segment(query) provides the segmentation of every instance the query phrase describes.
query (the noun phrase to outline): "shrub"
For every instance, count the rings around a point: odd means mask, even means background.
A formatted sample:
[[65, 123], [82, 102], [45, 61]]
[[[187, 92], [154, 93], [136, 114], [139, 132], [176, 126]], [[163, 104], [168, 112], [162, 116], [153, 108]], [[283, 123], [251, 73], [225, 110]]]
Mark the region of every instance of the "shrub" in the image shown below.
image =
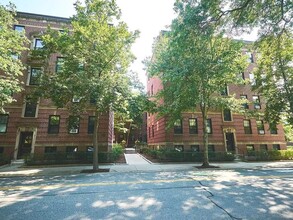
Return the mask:
[[9, 158], [5, 156], [0, 154], [0, 167], [2, 165], [9, 164], [10, 163], [10, 159]]
[[[168, 148], [162, 148], [158, 150], [152, 150], [147, 148], [143, 148], [141, 151], [142, 154], [148, 155], [155, 159], [156, 158], [157, 158], [161, 161], [170, 162], [202, 162], [203, 160], [203, 152], [195, 152], [189, 151], [179, 152], [175, 150]], [[233, 161], [234, 159], [234, 155], [230, 153], [222, 152], [209, 152], [209, 160], [212, 161]]]
[[113, 144], [112, 149], [113, 157], [114, 161], [118, 159], [123, 152], [123, 147], [119, 144], [115, 143], [117, 144]]
[[[32, 154], [25, 157], [25, 161], [26, 165], [39, 165], [60, 164], [89, 164], [93, 163], [93, 152], [85, 152], [79, 151], [77, 152], [61, 152], [49, 153], [41, 155], [38, 155]], [[100, 152], [99, 154], [98, 152], [98, 157], [99, 163], [110, 163], [114, 162], [114, 154], [111, 152]]]
[[[247, 159], [250, 160], [264, 161], [281, 160], [293, 160], [293, 150], [272, 150], [270, 151], [250, 151], [249, 150]], [[252, 156], [254, 157], [251, 157]]]

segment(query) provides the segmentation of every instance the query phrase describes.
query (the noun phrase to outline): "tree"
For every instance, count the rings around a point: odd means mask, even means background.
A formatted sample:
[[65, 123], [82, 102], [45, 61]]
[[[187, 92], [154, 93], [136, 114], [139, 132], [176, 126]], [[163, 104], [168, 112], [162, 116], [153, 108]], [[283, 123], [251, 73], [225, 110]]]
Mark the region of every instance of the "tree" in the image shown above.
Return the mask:
[[131, 90], [130, 94], [125, 101], [125, 104], [124, 109], [120, 109], [123, 110], [116, 113], [115, 114], [115, 129], [119, 132], [126, 134], [126, 146], [130, 145], [129, 144], [129, 137], [131, 133], [132, 128], [137, 129], [138, 129], [142, 126], [143, 122], [143, 116], [144, 112], [149, 111], [147, 112], [151, 111], [151, 108], [152, 104], [148, 98], [144, 91], [144, 88], [142, 84], [139, 80], [136, 73], [132, 73], [131, 71], [129, 76], [131, 80]]
[[256, 84], [255, 89], [259, 91], [266, 100], [265, 120], [269, 122], [271, 126], [275, 127], [281, 120], [282, 116], [285, 116], [290, 124], [293, 125], [293, 41], [292, 34], [272, 34], [261, 38], [256, 44], [259, 54], [257, 63], [258, 65], [254, 72], [256, 76]]
[[236, 1], [228, 0], [219, 0], [213, 1], [205, 0], [209, 5], [209, 11], [213, 18], [210, 20], [219, 22], [221, 29], [224, 25], [226, 27], [230, 26], [235, 30], [243, 29], [248, 31], [255, 27], [259, 28], [259, 35], [269, 35], [273, 33], [277, 34], [286, 30], [292, 30], [293, 24], [293, 2], [286, 0], [265, 0], [261, 1], [247, 0], [240, 0]]
[[150, 74], [159, 76], [163, 84], [163, 89], [160, 93], [158, 99], [160, 115], [169, 116], [169, 125], [174, 125], [174, 121], [180, 118], [183, 111], [200, 111], [203, 121], [202, 125], [204, 134], [203, 138], [204, 148], [204, 154], [203, 167], [209, 167], [208, 152], [208, 117], [210, 109], [219, 109], [224, 108], [235, 109], [240, 106], [236, 99], [232, 96], [222, 96], [221, 94], [225, 89], [228, 84], [237, 82], [241, 79], [237, 75], [245, 69], [245, 58], [241, 54], [242, 43], [223, 37], [223, 33], [219, 33], [214, 25], [208, 22], [209, 18], [209, 5], [204, 2], [189, 0], [191, 1], [177, 1], [174, 7], [179, 16], [172, 23], [170, 32], [165, 32], [157, 44], [153, 59], [148, 65], [148, 70]]
[[[60, 53], [63, 58], [56, 75], [50, 66], [46, 66], [44, 74], [40, 74], [40, 85], [36, 92], [38, 96], [49, 98], [55, 103], [57, 107], [66, 107], [73, 115], [77, 115], [89, 108], [93, 108], [95, 112], [93, 143], [94, 150], [93, 169], [94, 171], [98, 170], [98, 134], [99, 120], [102, 114], [119, 108], [120, 105], [129, 94], [129, 80], [125, 74], [130, 63], [134, 58], [130, 51], [130, 46], [134, 41], [138, 34], [129, 32], [126, 24], [119, 21], [120, 11], [116, 4], [115, 0], [86, 0], [84, 7], [79, 1], [75, 5], [77, 14], [72, 17], [71, 22], [71, 26], [63, 33], [49, 29], [47, 34], [42, 37], [44, 44], [44, 48], [41, 55], [47, 65], [49, 65], [49, 61], [52, 53]], [[79, 101], [76, 103], [72, 103], [73, 98]]]
[[22, 87], [20, 79], [20, 76], [22, 76], [22, 72], [25, 68], [20, 60], [20, 56], [22, 51], [26, 50], [25, 45], [28, 41], [23, 32], [18, 31], [13, 29], [13, 25], [18, 23], [17, 22], [14, 17], [16, 14], [14, 5], [10, 4], [9, 6], [5, 7], [0, 4], [0, 113], [5, 113], [4, 107], [9, 104], [15, 101], [12, 96], [13, 93], [17, 93], [21, 91]]
[[[256, 1], [250, 0], [228, 1], [224, 0], [208, 1], [210, 5], [209, 10], [213, 18], [212, 21], [216, 21], [219, 29], [226, 29], [226, 33], [230, 33], [233, 30], [240, 33], [244, 30], [249, 32], [254, 28], [258, 29], [259, 40], [254, 43], [254, 49], [258, 52], [260, 57], [257, 61], [257, 67], [255, 71], [259, 83], [253, 89], [260, 91], [266, 100], [265, 119], [273, 126], [280, 122], [280, 119], [284, 113], [288, 116], [288, 122], [293, 126], [293, 102], [291, 97], [293, 96], [292, 86], [292, 50], [293, 16], [293, 2], [284, 0], [272, 0]], [[281, 85], [280, 80], [284, 82]]]

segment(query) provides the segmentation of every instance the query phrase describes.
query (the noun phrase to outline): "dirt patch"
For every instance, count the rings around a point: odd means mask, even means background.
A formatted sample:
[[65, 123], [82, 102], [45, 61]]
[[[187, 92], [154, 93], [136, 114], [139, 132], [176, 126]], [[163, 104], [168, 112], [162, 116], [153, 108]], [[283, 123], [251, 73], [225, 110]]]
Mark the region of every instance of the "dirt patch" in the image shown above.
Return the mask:
[[195, 168], [200, 169], [204, 169], [217, 168], [221, 168], [219, 166], [215, 166], [211, 165], [206, 166], [200, 165], [202, 166], [194, 166]]
[[126, 164], [126, 160], [124, 154], [125, 153], [121, 154], [119, 158], [114, 162], [117, 164]]
[[108, 172], [111, 170], [109, 169], [99, 169], [95, 170], [91, 169], [86, 169], [88, 170], [82, 170], [81, 173], [95, 173]]

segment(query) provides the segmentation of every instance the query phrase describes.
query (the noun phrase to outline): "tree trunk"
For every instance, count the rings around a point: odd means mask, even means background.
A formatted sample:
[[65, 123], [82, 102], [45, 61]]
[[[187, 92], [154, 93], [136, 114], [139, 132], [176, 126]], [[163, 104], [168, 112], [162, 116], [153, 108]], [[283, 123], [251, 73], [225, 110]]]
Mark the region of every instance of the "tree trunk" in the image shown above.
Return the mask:
[[98, 132], [99, 122], [100, 114], [97, 110], [96, 112], [94, 124], [93, 141], [93, 150], [94, 148], [93, 155], [93, 171], [97, 171], [99, 169], [98, 162], [99, 164], [98, 157]]
[[132, 122], [130, 122], [129, 127], [128, 133], [127, 136], [126, 147], [128, 147], [129, 142], [129, 138], [131, 130]]
[[207, 125], [207, 121], [208, 117], [206, 107], [203, 107], [202, 111], [203, 125], [203, 139], [204, 147], [203, 162], [202, 166], [205, 167], [209, 167], [208, 149], [208, 138]]

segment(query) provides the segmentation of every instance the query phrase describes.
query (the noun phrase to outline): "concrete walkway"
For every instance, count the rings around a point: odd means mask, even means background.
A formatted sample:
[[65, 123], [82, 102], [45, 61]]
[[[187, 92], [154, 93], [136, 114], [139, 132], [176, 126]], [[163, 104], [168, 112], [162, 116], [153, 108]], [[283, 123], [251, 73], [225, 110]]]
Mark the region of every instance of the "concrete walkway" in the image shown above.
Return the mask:
[[129, 165], [147, 165], [152, 163], [149, 161], [141, 155], [139, 154], [129, 154], [125, 153], [124, 155], [126, 160], [126, 163]]

